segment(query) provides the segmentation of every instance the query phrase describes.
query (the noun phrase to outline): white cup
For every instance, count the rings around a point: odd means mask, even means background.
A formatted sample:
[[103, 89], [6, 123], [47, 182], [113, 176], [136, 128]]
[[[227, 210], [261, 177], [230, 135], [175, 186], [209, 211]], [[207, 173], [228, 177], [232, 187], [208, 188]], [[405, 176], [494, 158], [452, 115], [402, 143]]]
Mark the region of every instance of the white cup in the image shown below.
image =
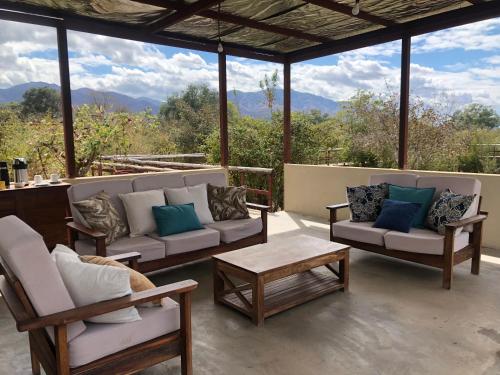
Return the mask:
[[43, 183], [43, 177], [40, 175], [35, 175], [34, 178], [34, 182], [35, 184], [39, 184]]
[[59, 178], [60, 178], [59, 174], [55, 173], [50, 175], [50, 182], [55, 183], [59, 182]]

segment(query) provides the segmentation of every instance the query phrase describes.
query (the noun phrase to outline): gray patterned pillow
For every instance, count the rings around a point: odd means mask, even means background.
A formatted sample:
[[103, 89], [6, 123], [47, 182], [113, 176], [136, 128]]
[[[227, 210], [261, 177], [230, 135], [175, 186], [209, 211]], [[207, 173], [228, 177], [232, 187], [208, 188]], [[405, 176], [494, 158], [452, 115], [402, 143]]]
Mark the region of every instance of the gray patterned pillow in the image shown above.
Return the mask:
[[428, 227], [442, 235], [445, 235], [445, 226], [446, 224], [455, 222], [461, 219], [470, 207], [476, 195], [462, 195], [454, 193], [448, 189], [441, 193], [440, 197], [434, 202], [429, 210], [426, 223]]
[[210, 210], [215, 221], [219, 221], [237, 219], [244, 219], [249, 218], [249, 213], [246, 204], [246, 187], [221, 187], [207, 184], [207, 191], [209, 206]]
[[77, 202], [73, 202], [73, 206], [77, 209], [90, 227], [90, 228], [106, 234], [106, 245], [109, 245], [117, 239], [126, 235], [129, 233], [127, 225], [121, 218], [112, 203], [109, 195], [103, 191], [85, 200]]
[[370, 222], [376, 220], [381, 210], [383, 202], [388, 196], [389, 193], [388, 184], [384, 183], [383, 184], [366, 186], [347, 187], [347, 197], [351, 214], [351, 222]]

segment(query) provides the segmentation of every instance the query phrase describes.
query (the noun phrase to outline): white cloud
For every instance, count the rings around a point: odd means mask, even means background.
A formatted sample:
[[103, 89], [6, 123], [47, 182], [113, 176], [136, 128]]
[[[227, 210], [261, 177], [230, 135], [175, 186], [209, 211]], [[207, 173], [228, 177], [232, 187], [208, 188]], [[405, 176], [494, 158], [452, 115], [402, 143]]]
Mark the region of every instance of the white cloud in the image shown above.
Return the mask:
[[[173, 93], [181, 91], [189, 84], [205, 84], [214, 89], [218, 89], [218, 68], [215, 60], [206, 60], [203, 55], [193, 51], [178, 52], [168, 57], [156, 46], [138, 42], [81, 33], [69, 32], [71, 82], [73, 88], [87, 87], [103, 91], [114, 91], [136, 97], [145, 96], [162, 100]], [[313, 61], [292, 65], [292, 86], [294, 90], [315, 94], [339, 101], [349, 99], [359, 88], [379, 93], [399, 90], [400, 68], [392, 65], [386, 59], [400, 53], [400, 41], [362, 49], [339, 55], [335, 63], [319, 65]], [[444, 94], [461, 104], [473, 101], [500, 107], [500, 55], [493, 55], [471, 64], [459, 61], [444, 65], [440, 69], [428, 67], [421, 64], [412, 64], [411, 77], [411, 91], [429, 101], [435, 101]], [[0, 24], [5, 32], [0, 35], [0, 88], [31, 81], [41, 81], [59, 84], [58, 63], [46, 53], [56, 51], [56, 34], [54, 29], [8, 22]], [[500, 35], [492, 33], [500, 27], [500, 20], [489, 20], [481, 23], [465, 26], [415, 38], [414, 51], [420, 53], [434, 50], [456, 48], [491, 48], [488, 43], [493, 43], [494, 48], [500, 49]], [[227, 64], [228, 90], [259, 91], [259, 81], [277, 69], [282, 83], [282, 65], [239, 58], [229, 58]]]
[[500, 18], [496, 18], [480, 22], [469, 24], [462, 26], [443, 30], [428, 34], [426, 34], [412, 38], [412, 52], [417, 53], [438, 52], [453, 49], [461, 49], [467, 51], [477, 50], [486, 51], [494, 51], [500, 49]]

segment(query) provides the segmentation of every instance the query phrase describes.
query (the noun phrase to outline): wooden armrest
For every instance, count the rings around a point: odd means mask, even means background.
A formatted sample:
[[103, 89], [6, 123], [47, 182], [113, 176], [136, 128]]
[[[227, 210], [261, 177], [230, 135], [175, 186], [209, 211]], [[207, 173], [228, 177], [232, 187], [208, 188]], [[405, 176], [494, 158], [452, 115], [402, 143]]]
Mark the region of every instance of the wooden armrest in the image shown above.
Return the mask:
[[118, 310], [125, 308], [142, 304], [152, 301], [167, 297], [180, 294], [189, 293], [197, 287], [198, 283], [192, 279], [179, 282], [136, 293], [123, 297], [84, 306], [41, 317], [21, 321], [17, 323], [17, 329], [21, 332], [52, 326], [67, 325], [74, 322], [88, 319], [88, 318]]
[[341, 203], [339, 204], [335, 204], [327, 206], [326, 205], [326, 209], [331, 210], [335, 210], [343, 208], [349, 207], [349, 203]]
[[454, 229], [465, 226], [470, 224], [474, 224], [485, 220], [487, 217], [487, 215], [476, 215], [471, 217], [457, 221], [452, 223], [446, 224], [445, 225], [446, 228]]
[[137, 260], [141, 258], [141, 254], [137, 252], [128, 252], [130, 253], [125, 253], [117, 255], [111, 256], [107, 256], [106, 258], [117, 261], [122, 262], [128, 262], [132, 260]]
[[78, 223], [74, 222], [67, 222], [66, 225], [70, 230], [86, 235], [93, 238], [94, 239], [98, 239], [105, 238], [106, 234], [86, 227]]
[[256, 210], [265, 211], [269, 211], [270, 207], [271, 206], [257, 204], [255, 203], [246, 203], [247, 208], [256, 209]]

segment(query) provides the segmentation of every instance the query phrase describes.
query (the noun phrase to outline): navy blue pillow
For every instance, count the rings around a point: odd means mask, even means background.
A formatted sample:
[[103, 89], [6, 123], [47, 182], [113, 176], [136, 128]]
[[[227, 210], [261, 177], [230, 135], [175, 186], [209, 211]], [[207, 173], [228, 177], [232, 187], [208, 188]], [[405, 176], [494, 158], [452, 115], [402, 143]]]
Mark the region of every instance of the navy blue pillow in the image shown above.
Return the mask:
[[408, 233], [410, 230], [413, 221], [421, 208], [422, 204], [418, 203], [413, 203], [394, 200], [389, 199], [385, 199], [383, 203], [382, 209], [373, 226], [374, 227], [398, 231]]

